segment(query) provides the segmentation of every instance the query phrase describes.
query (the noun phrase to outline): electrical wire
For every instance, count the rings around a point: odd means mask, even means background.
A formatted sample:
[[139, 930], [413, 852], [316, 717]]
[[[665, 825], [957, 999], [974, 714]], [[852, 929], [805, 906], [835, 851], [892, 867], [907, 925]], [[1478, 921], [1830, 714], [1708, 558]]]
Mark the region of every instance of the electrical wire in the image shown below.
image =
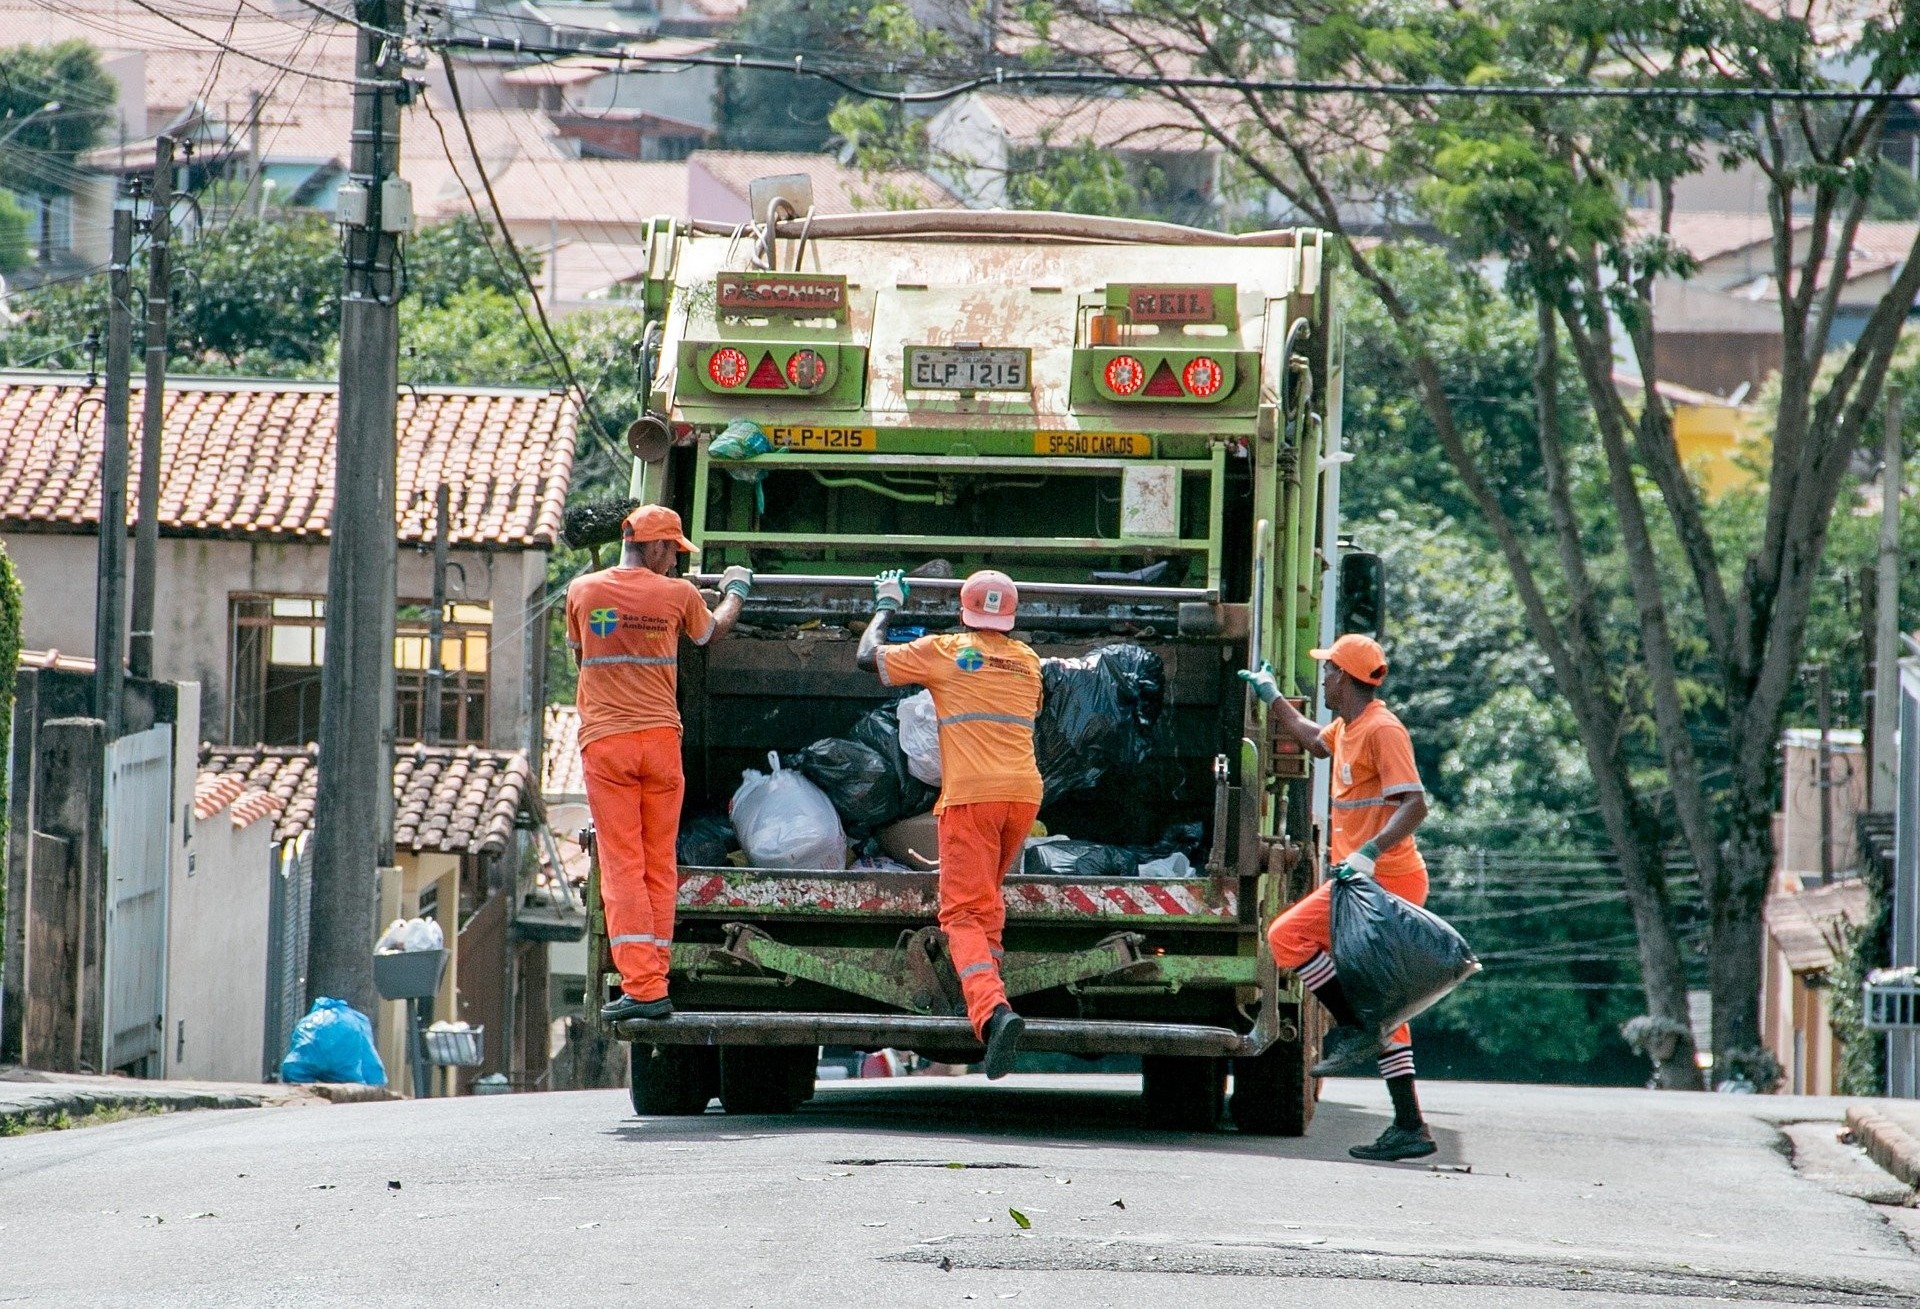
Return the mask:
[[[218, 47], [222, 51], [286, 73], [301, 75], [301, 70], [209, 35], [172, 16], [147, 0], [129, 0], [137, 7], [208, 44]], [[355, 88], [368, 87], [380, 89], [391, 89], [398, 84], [391, 79], [376, 79], [344, 78], [328, 74], [310, 72], [305, 75], [317, 80]]]

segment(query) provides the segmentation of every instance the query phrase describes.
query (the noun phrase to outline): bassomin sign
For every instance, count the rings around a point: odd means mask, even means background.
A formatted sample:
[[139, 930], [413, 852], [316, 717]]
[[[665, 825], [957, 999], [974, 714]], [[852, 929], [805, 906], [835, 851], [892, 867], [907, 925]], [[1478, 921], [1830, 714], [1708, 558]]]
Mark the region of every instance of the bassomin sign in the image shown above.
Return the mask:
[[716, 277], [716, 304], [722, 312], [744, 315], [775, 315], [801, 317], [836, 316], [844, 311], [846, 303], [846, 278], [840, 275], [796, 273], [724, 272]]

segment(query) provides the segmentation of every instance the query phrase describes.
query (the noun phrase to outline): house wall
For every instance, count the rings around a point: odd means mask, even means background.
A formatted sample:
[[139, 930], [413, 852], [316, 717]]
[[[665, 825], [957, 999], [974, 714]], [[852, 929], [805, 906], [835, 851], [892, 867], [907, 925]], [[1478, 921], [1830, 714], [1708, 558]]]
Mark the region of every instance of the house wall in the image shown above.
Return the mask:
[[[155, 672], [160, 679], [197, 682], [202, 686], [201, 729], [206, 740], [226, 741], [230, 728], [230, 600], [237, 593], [325, 595], [329, 550], [327, 545], [162, 537], [157, 565]], [[537, 600], [544, 583], [546, 556], [543, 550], [484, 552], [452, 551], [448, 593], [451, 599], [492, 604], [493, 636], [490, 660], [488, 747], [515, 749], [531, 742], [541, 702], [528, 662], [544, 649], [544, 629], [537, 620], [529, 624], [529, 601]], [[96, 548], [92, 535], [12, 532], [2, 538], [23, 587], [23, 641], [26, 648], [92, 654]], [[396, 586], [401, 601], [424, 602], [432, 597], [432, 552], [410, 544], [399, 549]]]
[[696, 156], [688, 161], [687, 182], [687, 213], [692, 219], [722, 222], [746, 222], [750, 217], [750, 209], [746, 197], [735, 192], [713, 176]]
[[228, 810], [204, 820], [193, 820], [190, 856], [175, 865], [169, 892], [169, 948], [164, 1050], [168, 1077], [204, 1080], [253, 1082], [261, 1079], [266, 1003], [270, 877], [272, 873], [272, 820], [266, 817], [235, 830]]
[[962, 97], [927, 122], [927, 135], [933, 162], [927, 171], [971, 208], [1003, 207], [1006, 203], [1006, 180], [1009, 163], [1009, 147], [1002, 126], [974, 96]]
[[710, 66], [696, 66], [669, 73], [611, 73], [570, 91], [565, 97], [572, 108], [590, 113], [610, 109], [635, 109], [712, 130], [716, 125], [715, 103], [719, 70]]

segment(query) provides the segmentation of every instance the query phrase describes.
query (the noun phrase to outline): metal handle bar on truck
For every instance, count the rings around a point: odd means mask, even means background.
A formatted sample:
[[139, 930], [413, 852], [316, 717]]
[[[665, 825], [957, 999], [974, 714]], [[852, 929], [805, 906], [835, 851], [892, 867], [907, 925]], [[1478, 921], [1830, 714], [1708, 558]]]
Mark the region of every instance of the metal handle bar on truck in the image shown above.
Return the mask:
[[[1017, 582], [1021, 597], [1059, 596], [1122, 600], [1177, 602], [1215, 602], [1219, 597], [1218, 592], [1210, 589], [1099, 584]], [[786, 574], [755, 574], [754, 587], [829, 588], [871, 588], [875, 579], [869, 576]], [[962, 578], [923, 578], [908, 576], [907, 581], [913, 590], [959, 592], [964, 582]], [[720, 584], [722, 574], [695, 573], [686, 578], [697, 586], [712, 588]]]

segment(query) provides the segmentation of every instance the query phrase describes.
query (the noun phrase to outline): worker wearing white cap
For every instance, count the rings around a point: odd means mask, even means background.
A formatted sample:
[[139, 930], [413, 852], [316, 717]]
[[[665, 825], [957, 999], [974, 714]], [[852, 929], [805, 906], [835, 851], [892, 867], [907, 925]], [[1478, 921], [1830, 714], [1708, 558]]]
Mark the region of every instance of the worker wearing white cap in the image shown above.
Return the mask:
[[1034, 754], [1034, 729], [1043, 694], [1040, 661], [1028, 645], [1011, 637], [1019, 595], [1012, 579], [992, 569], [971, 574], [960, 591], [962, 632], [922, 637], [904, 645], [886, 645], [888, 623], [908, 597], [909, 585], [902, 571], [882, 572], [875, 582], [875, 616], [863, 634], [856, 657], [860, 668], [876, 671], [885, 686], [921, 685], [931, 690], [939, 728], [943, 788], [935, 809], [939, 826], [939, 921], [965, 997], [970, 1023], [986, 1049], [985, 1072], [992, 1079], [1010, 1072], [1024, 1023], [1008, 1003], [999, 970], [1005, 913], [1001, 884], [1032, 830], [1044, 790]]

